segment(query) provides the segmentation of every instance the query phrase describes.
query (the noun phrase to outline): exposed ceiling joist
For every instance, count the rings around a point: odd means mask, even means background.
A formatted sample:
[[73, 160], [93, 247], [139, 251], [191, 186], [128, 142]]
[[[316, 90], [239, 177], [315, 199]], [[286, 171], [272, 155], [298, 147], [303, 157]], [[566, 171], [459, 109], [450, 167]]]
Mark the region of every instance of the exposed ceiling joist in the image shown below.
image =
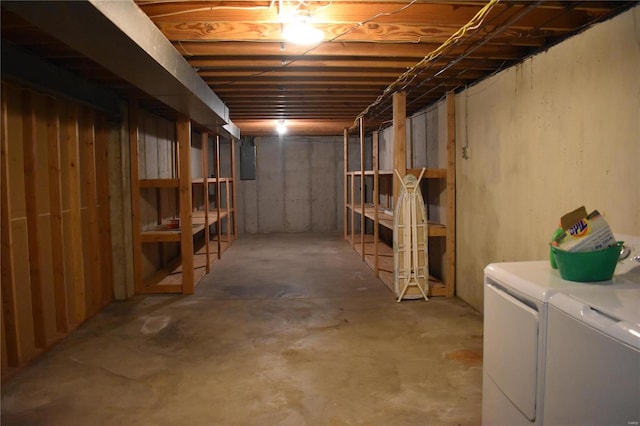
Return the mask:
[[[392, 115], [390, 95], [395, 90], [407, 91], [407, 113], [411, 115], [437, 102], [446, 92], [471, 85], [599, 22], [637, 5], [639, 1], [502, 1], [488, 5], [488, 1], [372, 0], [367, 1], [345, 0], [318, 1], [314, 0], [205, 0], [201, 1], [137, 0], [140, 11], [130, 2], [92, 2], [107, 4], [119, 13], [147, 15], [151, 26], [163, 39], [157, 43], [165, 44], [185, 60], [184, 64], [228, 106], [229, 117], [247, 135], [273, 134], [277, 121], [287, 120], [290, 133], [341, 135], [345, 127], [351, 127], [361, 113], [368, 130], [389, 124]], [[126, 95], [137, 94], [128, 81], [92, 56], [90, 51], [65, 39], [49, 37], [43, 29], [50, 25], [62, 26], [71, 19], [82, 20], [81, 15], [65, 16], [61, 6], [46, 5], [51, 22], [31, 23], [12, 18], [2, 1], [2, 37], [86, 78], [113, 88]], [[288, 21], [280, 16], [280, 6], [308, 17], [324, 33], [324, 41], [316, 45], [301, 46], [283, 41], [282, 30]], [[145, 101], [145, 106], [165, 114], [171, 110], [169, 100], [161, 98], [158, 105]], [[139, 65], [133, 55], [127, 54], [129, 69], [140, 74]], [[107, 43], [99, 42], [92, 49], [108, 50]], [[475, 20], [480, 10], [487, 12]]]

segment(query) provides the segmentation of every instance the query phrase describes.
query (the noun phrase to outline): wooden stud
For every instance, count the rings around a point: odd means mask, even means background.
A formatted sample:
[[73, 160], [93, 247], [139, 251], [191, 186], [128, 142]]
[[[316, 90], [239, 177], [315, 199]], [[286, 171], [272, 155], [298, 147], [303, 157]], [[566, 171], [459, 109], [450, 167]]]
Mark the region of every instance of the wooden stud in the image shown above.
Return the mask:
[[33, 321], [35, 344], [37, 348], [44, 348], [47, 344], [42, 287], [41, 265], [38, 229], [38, 221], [37, 192], [38, 186], [36, 144], [36, 117], [33, 105], [33, 95], [31, 91], [25, 90], [22, 97], [23, 135], [23, 149], [25, 184], [25, 198], [28, 235], [29, 270], [31, 293], [31, 306]]
[[65, 266], [64, 257], [62, 208], [61, 191], [60, 138], [60, 121], [58, 111], [58, 102], [52, 98], [47, 98], [47, 132], [49, 187], [49, 197], [51, 228], [51, 252], [53, 267], [53, 279], [56, 316], [56, 328], [58, 332], [65, 333], [69, 331], [69, 324], [67, 300], [65, 281]]
[[209, 188], [208, 178], [209, 176], [209, 161], [208, 157], [209, 135], [206, 131], [201, 134], [202, 171], [203, 181], [203, 198], [205, 222], [204, 237], [205, 235], [205, 257], [206, 261], [205, 268], [206, 273], [210, 273], [210, 249], [209, 242], [210, 244], [209, 221], [209, 196], [208, 198]]
[[233, 240], [237, 239], [238, 233], [237, 220], [236, 207], [237, 203], [236, 192], [236, 172], [235, 149], [235, 138], [231, 137], [231, 168], [232, 190], [232, 198], [231, 211], [233, 223]]
[[348, 205], [349, 201], [348, 196], [348, 181], [349, 177], [348, 172], [348, 164], [349, 160], [348, 151], [348, 130], [346, 127], [343, 132], [344, 156], [344, 171], [343, 194], [344, 201], [343, 224], [343, 229], [344, 239], [347, 240], [348, 238]]
[[180, 117], [176, 123], [176, 130], [179, 154], [179, 199], [181, 238], [182, 278], [183, 294], [193, 294], [194, 290], [194, 272], [192, 222], [192, 203], [190, 158], [191, 140], [191, 123], [188, 118]]
[[87, 318], [85, 281], [84, 272], [84, 250], [82, 233], [81, 188], [79, 144], [78, 115], [77, 106], [69, 103], [67, 119], [65, 125], [67, 129], [65, 145], [68, 153], [68, 163], [62, 166], [68, 168], [68, 186], [67, 191], [69, 199], [69, 228], [71, 256], [71, 268], [70, 275], [73, 285], [73, 297], [72, 304], [74, 308], [73, 322], [77, 325]]
[[[403, 179], [406, 174], [406, 92], [397, 92], [393, 94], [393, 119], [394, 141], [393, 149], [394, 167]], [[396, 206], [402, 184], [394, 173], [393, 182], [393, 205]]]
[[16, 285], [13, 252], [13, 241], [11, 229], [9, 183], [9, 154], [7, 101], [8, 91], [4, 81], [1, 86], [0, 108], [1, 120], [0, 132], [1, 144], [1, 165], [2, 175], [0, 179], [1, 206], [0, 210], [1, 272], [2, 308], [4, 330], [4, 337], [6, 344], [8, 366], [18, 367], [22, 360], [21, 342], [17, 316]]
[[218, 220], [216, 224], [217, 238], [217, 255], [218, 259], [221, 259], [221, 247], [222, 249], [221, 240], [221, 197], [220, 190], [221, 192], [220, 161], [220, 136], [216, 133], [215, 142], [215, 152], [214, 158], [216, 174], [216, 206], [217, 216]]
[[106, 118], [103, 113], [96, 114], [95, 139], [96, 181], [98, 212], [98, 231], [100, 258], [100, 273], [102, 280], [101, 296], [100, 305], [104, 306], [112, 301], [114, 297], [113, 280], [113, 269], [112, 250], [110, 202], [109, 193], [109, 172], [108, 168], [109, 160], [107, 128]]
[[374, 213], [374, 272], [376, 277], [379, 277], [379, 258], [378, 260], [379, 252], [379, 170], [378, 157], [379, 135], [379, 131], [374, 131], [372, 135], [372, 163], [374, 175], [373, 197]]
[[91, 308], [91, 315], [97, 313], [101, 307], [102, 297], [102, 283], [100, 253], [100, 244], [98, 210], [95, 156], [95, 123], [94, 110], [84, 107], [81, 112], [81, 118], [79, 132], [79, 150], [82, 163], [81, 172], [81, 183], [85, 197], [87, 224], [85, 231], [87, 244], [85, 251], [86, 255], [85, 260], [87, 264], [85, 266], [88, 270], [88, 282], [86, 282]]
[[445, 265], [446, 281], [446, 294], [449, 298], [455, 295], [455, 277], [456, 255], [455, 237], [456, 235], [456, 181], [455, 164], [456, 158], [455, 135], [455, 95], [453, 91], [448, 91], [446, 97], [447, 119], [447, 178], [446, 185], [447, 189], [446, 196], [446, 243], [445, 247], [446, 253]]
[[365, 186], [366, 181], [365, 174], [365, 141], [364, 118], [360, 116], [359, 122], [360, 144], [360, 205], [361, 209], [360, 220], [360, 226], [361, 248], [362, 249], [361, 258], [364, 262], [365, 258], [365, 223], [366, 219], [365, 214]]
[[133, 256], [134, 284], [136, 293], [141, 294], [145, 293], [144, 285], [142, 275], [142, 250], [140, 212], [139, 152], [139, 116], [137, 103], [133, 100], [129, 102], [129, 113], [128, 115], [129, 121], [130, 165], [131, 181], [131, 204]]

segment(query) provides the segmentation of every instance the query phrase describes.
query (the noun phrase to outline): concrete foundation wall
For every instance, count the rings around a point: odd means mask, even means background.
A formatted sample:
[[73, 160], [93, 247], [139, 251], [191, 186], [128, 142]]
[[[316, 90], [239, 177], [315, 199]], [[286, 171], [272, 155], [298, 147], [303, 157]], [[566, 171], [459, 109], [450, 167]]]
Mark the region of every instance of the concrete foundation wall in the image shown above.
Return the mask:
[[342, 230], [343, 208], [343, 137], [279, 137], [258, 137], [254, 141], [256, 148], [256, 180], [238, 180], [238, 228], [240, 233], [301, 232], [337, 232]]
[[[640, 235], [640, 6], [610, 21], [603, 23], [481, 83], [456, 95], [457, 178], [457, 295], [479, 309], [483, 307], [483, 267], [492, 262], [544, 259], [548, 257], [548, 242], [562, 214], [584, 204], [589, 211], [598, 209], [616, 232]], [[466, 144], [470, 149], [470, 159], [462, 159], [462, 149]]]

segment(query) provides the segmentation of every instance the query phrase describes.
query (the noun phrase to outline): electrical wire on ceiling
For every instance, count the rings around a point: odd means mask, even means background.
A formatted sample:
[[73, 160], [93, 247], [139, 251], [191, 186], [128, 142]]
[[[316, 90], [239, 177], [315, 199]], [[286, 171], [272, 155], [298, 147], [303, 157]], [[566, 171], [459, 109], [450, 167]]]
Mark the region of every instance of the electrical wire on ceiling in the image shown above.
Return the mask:
[[[449, 69], [453, 66], [490, 41], [495, 37], [505, 31], [533, 10], [537, 8], [544, 0], [539, 0], [529, 4], [517, 14], [508, 18], [505, 22], [491, 31], [491, 33], [483, 37], [437, 72], [428, 78], [423, 79], [418, 85], [413, 87], [408, 93], [418, 89], [438, 75]], [[408, 105], [418, 100], [432, 92], [438, 88], [444, 86], [444, 84], [440, 84], [414, 99]], [[417, 76], [419, 76], [431, 68], [434, 62], [430, 62], [429, 65], [423, 68], [418, 72]], [[503, 61], [499, 68], [488, 76], [491, 76], [502, 70], [507, 62]], [[382, 114], [392, 106], [388, 106], [384, 109], [377, 113]], [[479, 27], [473, 33], [469, 35], [470, 37], [476, 34], [480, 30]], [[497, 15], [496, 19], [506, 12], [506, 10]], [[405, 85], [400, 89], [404, 91], [408, 85]], [[461, 71], [459, 75], [465, 71]]]
[[[400, 8], [390, 12], [385, 12], [379, 13], [363, 21], [353, 25], [352, 27], [328, 40], [323, 41], [303, 52], [299, 57], [304, 57], [316, 49], [323, 44], [333, 42], [346, 35], [354, 31], [358, 28], [379, 18], [385, 16], [392, 16], [402, 12], [417, 2], [419, 0], [413, 0]], [[242, 81], [267, 74], [273, 72], [279, 71], [297, 62], [300, 59], [294, 59], [283, 63], [280, 67], [277, 67], [262, 71], [243, 77]], [[226, 86], [231, 85], [241, 80], [237, 79], [220, 85], [221, 86]], [[331, 3], [330, 1], [328, 4], [319, 8], [328, 7]], [[297, 0], [301, 3], [305, 2], [302, 0]], [[272, 4], [276, 1], [273, 0]], [[180, 46], [185, 50], [184, 47]]]
[[372, 108], [380, 104], [384, 100], [400, 86], [408, 86], [419, 74], [416, 70], [423, 67], [437, 58], [446, 49], [450, 46], [459, 42], [468, 32], [478, 28], [483, 24], [485, 18], [491, 10], [500, 0], [490, 0], [483, 8], [478, 11], [474, 17], [459, 29], [437, 48], [427, 55], [420, 61], [401, 75], [383, 91], [381, 95], [355, 118], [353, 126], [349, 130], [356, 128], [360, 119], [368, 114]]

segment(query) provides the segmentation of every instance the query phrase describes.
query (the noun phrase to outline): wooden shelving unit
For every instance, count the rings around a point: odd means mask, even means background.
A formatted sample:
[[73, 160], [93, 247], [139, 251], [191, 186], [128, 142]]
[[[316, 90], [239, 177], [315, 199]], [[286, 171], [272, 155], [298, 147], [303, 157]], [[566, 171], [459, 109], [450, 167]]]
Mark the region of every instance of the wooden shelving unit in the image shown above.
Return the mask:
[[[374, 271], [377, 277], [392, 291], [394, 287], [393, 232], [393, 218], [394, 202], [397, 198], [398, 192], [393, 171], [378, 170], [378, 132], [372, 133], [372, 170], [365, 170], [365, 137], [363, 131], [360, 132], [360, 170], [349, 170], [348, 131], [344, 132], [344, 156], [345, 172], [344, 195], [344, 237], [361, 257]], [[428, 235], [430, 244], [437, 243], [436, 239], [445, 238], [444, 265], [440, 265], [444, 276], [442, 280], [429, 274], [429, 296], [443, 296], [452, 297], [455, 293], [455, 133], [453, 93], [447, 97], [447, 167], [426, 169], [422, 179], [446, 180], [446, 223], [428, 222]], [[419, 176], [423, 169], [406, 169], [404, 130], [403, 125], [401, 131], [394, 134], [394, 165], [402, 175], [409, 173]], [[402, 112], [393, 122], [404, 122], [406, 118]], [[366, 186], [371, 188], [371, 200], [367, 200]], [[364, 128], [362, 121], [359, 129]], [[359, 232], [355, 227], [359, 223]]]
[[[230, 138], [230, 177], [220, 177], [220, 135], [214, 137], [214, 173], [209, 178], [209, 133], [201, 133], [202, 159], [202, 176], [192, 178], [191, 167], [191, 125], [188, 119], [179, 119], [176, 123], [175, 173], [178, 177], [153, 179], [139, 179], [139, 144], [137, 108], [132, 105], [130, 114], [132, 211], [134, 235], [134, 268], [136, 293], [175, 293], [192, 294], [197, 284], [236, 237], [235, 210], [235, 188], [234, 139]], [[142, 226], [140, 201], [145, 191], [155, 191], [154, 197], [148, 197], [155, 202], [154, 208], [157, 219], [153, 226]], [[157, 244], [161, 265], [154, 272], [143, 277], [143, 261], [144, 245]], [[201, 201], [195, 206], [195, 200]]]

